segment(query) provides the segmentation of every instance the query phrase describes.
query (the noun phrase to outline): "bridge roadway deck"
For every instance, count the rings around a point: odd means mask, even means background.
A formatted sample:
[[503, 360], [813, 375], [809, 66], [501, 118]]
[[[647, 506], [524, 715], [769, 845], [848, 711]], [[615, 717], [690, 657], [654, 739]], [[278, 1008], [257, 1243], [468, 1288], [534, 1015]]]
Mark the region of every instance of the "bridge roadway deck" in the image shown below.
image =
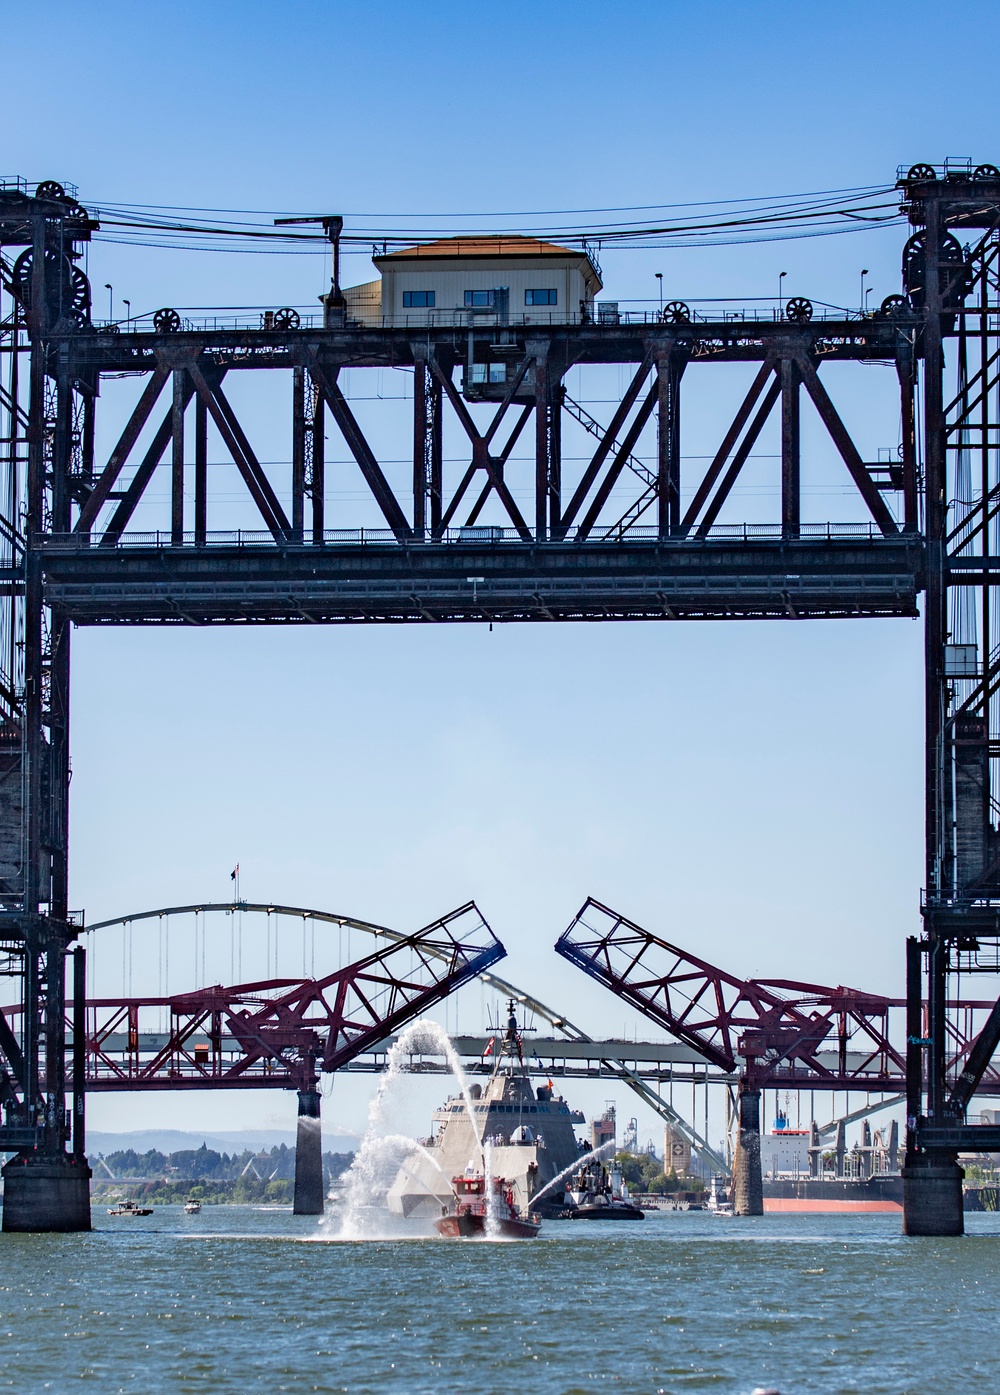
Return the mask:
[[[193, 1054], [179, 1054], [161, 1063], [154, 1073], [143, 1074], [153, 1060], [167, 1049], [170, 1039], [166, 1033], [139, 1032], [130, 1051], [127, 1032], [103, 1037], [99, 1057], [88, 1055], [86, 1089], [91, 1092], [138, 1090], [291, 1088], [295, 1085], [288, 1071], [268, 1061], [257, 1061], [250, 1070], [227, 1076], [244, 1058], [236, 1040], [224, 1033], [215, 1059], [198, 1061]], [[545, 1037], [526, 1037], [524, 1061], [529, 1073], [540, 1078], [620, 1079], [622, 1064], [647, 1082], [738, 1084], [738, 1074], [717, 1070], [692, 1048], [680, 1043], [618, 1040], [582, 1041]], [[864, 1053], [847, 1052], [846, 1069], [855, 1074], [852, 1088], [876, 1092], [897, 1092], [903, 1084], [900, 1076], [882, 1077]], [[494, 1063], [485, 1053], [489, 1036], [455, 1036], [452, 1041], [468, 1075], [491, 1073]], [[397, 1038], [390, 1037], [359, 1054], [342, 1069], [352, 1073], [378, 1073], [385, 1070], [387, 1055]], [[769, 1088], [832, 1089], [832, 1084], [802, 1070], [767, 1082]], [[451, 1074], [444, 1057], [421, 1053], [410, 1056], [406, 1068], [414, 1074]], [[839, 1068], [837, 1051], [817, 1053], [821, 1065], [835, 1074]], [[982, 1093], [994, 1093], [993, 1084], [987, 1081]], [[191, 1040], [192, 1048], [204, 1038], [196, 1034]]]
[[487, 540], [457, 536], [438, 541], [398, 539], [384, 529], [331, 533], [325, 543], [276, 542], [267, 534], [224, 534], [199, 545], [187, 541], [171, 544], [169, 534], [125, 534], [118, 540], [59, 534], [42, 540], [46, 603], [77, 624], [168, 623], [298, 623], [847, 617], [914, 616], [923, 582], [924, 546], [917, 535], [881, 536], [864, 525], [815, 529], [790, 538], [763, 527], [717, 529], [707, 538], [633, 538], [527, 542], [506, 537], [508, 530], [478, 530]]
[[894, 361], [902, 339], [911, 336], [921, 317], [901, 306], [893, 317], [875, 312], [864, 317], [816, 314], [810, 321], [754, 318], [755, 311], [738, 312], [723, 319], [694, 318], [687, 322], [563, 323], [557, 315], [551, 324], [506, 322], [494, 312], [460, 315], [458, 323], [441, 324], [435, 314], [414, 314], [407, 325], [368, 327], [356, 324], [338, 328], [267, 329], [258, 324], [234, 324], [232, 316], [203, 315], [178, 332], [164, 332], [145, 327], [127, 332], [95, 325], [88, 333], [52, 334], [53, 343], [66, 342], [70, 372], [152, 372], [160, 355], [176, 360], [194, 356], [225, 370], [286, 369], [319, 361], [326, 367], [411, 367], [419, 357], [449, 356], [459, 363], [466, 360], [472, 339], [476, 359], [537, 354], [569, 364], [640, 363], [649, 351], [668, 353], [679, 349], [696, 361], [760, 362], [771, 352], [802, 350], [818, 361]]

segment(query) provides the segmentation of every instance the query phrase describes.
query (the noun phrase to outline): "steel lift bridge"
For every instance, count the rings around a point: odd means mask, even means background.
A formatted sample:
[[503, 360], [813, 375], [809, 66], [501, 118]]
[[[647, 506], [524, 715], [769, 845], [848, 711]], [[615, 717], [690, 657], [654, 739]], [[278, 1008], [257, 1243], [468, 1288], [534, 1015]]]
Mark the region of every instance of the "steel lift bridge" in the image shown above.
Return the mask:
[[[1000, 772], [1000, 655], [994, 599], [997, 575], [1000, 172], [993, 166], [917, 166], [901, 174], [898, 190], [913, 231], [903, 250], [903, 287], [874, 313], [821, 315], [797, 298], [778, 317], [699, 318], [679, 304], [657, 322], [529, 324], [472, 316], [468, 324], [367, 328], [349, 323], [336, 279], [319, 328], [296, 327], [294, 315], [269, 316], [255, 329], [189, 322], [165, 308], [148, 327], [94, 325], [81, 252], [97, 223], [63, 185], [9, 182], [0, 189], [3, 381], [0, 393], [0, 947], [22, 1001], [20, 1040], [4, 1030], [0, 1148], [21, 1150], [6, 1167], [5, 1224], [40, 1229], [88, 1224], [85, 1169], [66, 1152], [64, 985], [67, 950], [76, 936], [67, 901], [70, 634], [72, 625], [914, 616], [922, 590], [927, 642], [927, 858], [923, 934], [910, 945], [906, 1229], [948, 1234], [962, 1228], [959, 1150], [1000, 1147], [1000, 1135], [965, 1123], [965, 1106], [1000, 1034], [1000, 1007], [956, 1074], [947, 1060], [948, 975], [1000, 970], [1000, 869], [994, 786]], [[412, 474], [404, 491], [377, 457], [338, 381], [344, 369], [398, 369], [413, 377]], [[857, 447], [830, 392], [837, 363], [890, 363], [903, 428], [898, 459], [876, 463]], [[684, 376], [690, 365], [745, 364], [750, 384], [710, 459], [693, 479], [681, 475], [680, 426]], [[830, 437], [868, 522], [842, 527], [802, 519], [800, 415], [807, 402]], [[570, 477], [561, 453], [568, 370], [622, 364], [632, 377], [585, 465]], [[233, 375], [278, 371], [290, 377], [290, 476], [263, 465], [226, 392]], [[780, 515], [768, 528], [718, 520], [770, 416], [780, 417]], [[326, 526], [323, 443], [328, 425], [343, 438], [384, 526], [373, 530]], [[223, 443], [261, 520], [251, 534], [212, 531], [208, 433]], [[123, 431], [107, 457], [94, 452], [102, 380], [134, 374], [139, 391]], [[131, 522], [161, 464], [172, 483], [162, 530], [130, 533]], [[512, 451], [520, 438], [533, 442], [533, 507], [523, 514], [509, 484]], [[441, 447], [446, 424], [465, 438], [469, 462], [453, 480]], [[642, 431], [655, 419], [658, 445], [650, 465], [634, 455]], [[503, 362], [507, 369], [479, 385], [471, 368]], [[628, 508], [612, 507], [626, 481], [636, 482]], [[193, 518], [186, 515], [184, 482], [193, 467]], [[478, 527], [484, 509], [503, 524]], [[475, 402], [494, 401], [489, 422]]]

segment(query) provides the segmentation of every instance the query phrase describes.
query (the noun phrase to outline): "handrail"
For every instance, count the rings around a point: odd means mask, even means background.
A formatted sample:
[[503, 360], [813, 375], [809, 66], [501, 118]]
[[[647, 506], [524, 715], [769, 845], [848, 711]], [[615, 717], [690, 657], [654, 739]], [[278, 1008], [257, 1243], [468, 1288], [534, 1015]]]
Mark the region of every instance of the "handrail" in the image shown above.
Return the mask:
[[392, 530], [380, 528], [326, 529], [321, 543], [308, 534], [301, 538], [289, 537], [277, 543], [270, 529], [213, 530], [201, 538], [191, 531], [178, 536], [168, 530], [91, 533], [81, 532], [37, 534], [35, 544], [45, 551], [85, 552], [98, 555], [111, 550], [236, 547], [271, 550], [377, 546], [450, 547], [569, 547], [645, 543], [688, 548], [716, 542], [831, 542], [857, 540], [886, 541], [880, 529], [871, 522], [802, 524], [792, 533], [777, 524], [713, 524], [702, 537], [679, 533], [663, 535], [655, 525], [635, 525], [599, 539], [572, 527], [561, 539], [525, 542], [518, 529], [498, 526], [451, 527], [439, 535], [412, 536], [402, 542]]

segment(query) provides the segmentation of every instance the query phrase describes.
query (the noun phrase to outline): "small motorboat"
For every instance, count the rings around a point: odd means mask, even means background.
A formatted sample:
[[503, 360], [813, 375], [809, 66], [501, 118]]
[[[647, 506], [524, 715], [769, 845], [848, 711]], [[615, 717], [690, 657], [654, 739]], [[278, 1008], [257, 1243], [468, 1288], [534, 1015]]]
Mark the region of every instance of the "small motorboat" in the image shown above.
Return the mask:
[[714, 1216], [721, 1218], [731, 1218], [735, 1215], [732, 1203], [728, 1199], [725, 1190], [720, 1184], [720, 1178], [714, 1177], [711, 1180], [710, 1194], [704, 1209]]
[[153, 1212], [153, 1207], [140, 1206], [136, 1201], [128, 1199], [120, 1202], [107, 1210], [107, 1214], [112, 1217], [123, 1216], [150, 1216]]
[[202, 1206], [201, 1202], [190, 1197], [184, 1204], [184, 1210], [186, 1214], [196, 1214], [200, 1213]]
[[560, 1219], [616, 1220], [638, 1220], [646, 1218], [644, 1211], [632, 1202], [620, 1168], [616, 1162], [609, 1168], [595, 1161], [581, 1168], [573, 1177], [565, 1192], [565, 1198], [571, 1203], [558, 1213]]
[[534, 1238], [540, 1230], [541, 1219], [533, 1213], [523, 1214], [515, 1204], [512, 1185], [502, 1177], [489, 1178], [489, 1188], [484, 1174], [467, 1172], [465, 1176], [453, 1178], [454, 1201], [434, 1223], [438, 1232], [448, 1238], [492, 1238], [513, 1239]]

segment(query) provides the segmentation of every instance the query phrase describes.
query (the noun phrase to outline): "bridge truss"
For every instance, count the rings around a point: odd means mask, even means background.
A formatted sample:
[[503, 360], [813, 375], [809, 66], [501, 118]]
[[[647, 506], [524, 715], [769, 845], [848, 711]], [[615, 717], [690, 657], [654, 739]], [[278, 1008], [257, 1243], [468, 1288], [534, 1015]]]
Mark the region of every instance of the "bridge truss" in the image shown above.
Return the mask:
[[[342, 300], [329, 296], [323, 328], [295, 328], [293, 318], [262, 317], [260, 327], [188, 322], [166, 310], [148, 327], [95, 324], [80, 252], [98, 224], [63, 186], [12, 182], [0, 193], [0, 787], [0, 948], [22, 989], [21, 1039], [3, 1033], [5, 1128], [42, 1130], [37, 1155], [58, 1169], [65, 1152], [65, 957], [76, 932], [66, 913], [70, 633], [72, 624], [379, 622], [913, 616], [923, 590], [927, 641], [927, 866], [924, 935], [909, 950], [909, 1160], [947, 1171], [958, 1147], [1000, 1146], [964, 1122], [964, 1110], [1000, 1032], [1000, 1010], [958, 1080], [948, 1074], [948, 975], [997, 971], [1000, 924], [996, 781], [1000, 772], [1000, 654], [995, 587], [997, 577], [1000, 170], [915, 165], [898, 185], [913, 231], [904, 251], [902, 292], [873, 313], [819, 315], [798, 299], [777, 315], [702, 319], [675, 305], [666, 321], [524, 325], [472, 314], [466, 325], [369, 328], [345, 321]], [[380, 459], [341, 382], [353, 370], [397, 370], [412, 384], [412, 451], [405, 483]], [[706, 464], [681, 476], [680, 425], [685, 382], [693, 367], [743, 364], [749, 381]], [[898, 450], [882, 461], [854, 441], [832, 383], [836, 364], [888, 363], [901, 430]], [[840, 461], [857, 509], [850, 525], [802, 518], [802, 411], [812, 411]], [[564, 428], [584, 411], [565, 393], [568, 372], [618, 366], [628, 380], [606, 426], [589, 423], [594, 448], [574, 472], [562, 455]], [[231, 385], [279, 371], [289, 380], [288, 468], [266, 466]], [[767, 525], [738, 518], [734, 490], [771, 418], [778, 424], [777, 516]], [[375, 528], [329, 514], [325, 440], [331, 429], [355, 462]], [[234, 531], [211, 493], [209, 435], [225, 448], [260, 526]], [[128, 375], [139, 389], [113, 449], [97, 455], [101, 387]], [[531, 442], [530, 507], [511, 484], [517, 442]], [[446, 430], [465, 440], [465, 458], [455, 470], [444, 456]], [[149, 485], [164, 475], [170, 480], [162, 519]], [[640, 437], [655, 422], [653, 460], [643, 464]], [[919, 1027], [926, 982], [928, 1029]]]
[[[765, 1089], [902, 1094], [906, 1085], [906, 1000], [843, 986], [832, 987], [793, 980], [742, 979], [677, 946], [590, 897], [555, 945], [558, 953], [698, 1053], [717, 1070], [736, 1076], [755, 1093]], [[948, 1001], [948, 1072], [952, 1078], [962, 1075], [992, 1010], [993, 1000], [964, 998]], [[1000, 1062], [989, 1060], [976, 1087], [981, 1095], [1000, 1095]]]
[[[490, 964], [501, 957], [472, 903], [413, 935], [364, 920], [316, 909], [243, 901], [157, 908], [89, 925], [80, 940], [95, 947], [103, 931], [191, 917], [251, 915], [363, 933], [383, 948], [337, 972], [202, 989], [174, 994], [91, 996], [68, 1012], [65, 1025], [74, 1051], [78, 1094], [97, 1091], [238, 1088], [299, 1089], [314, 1060], [318, 1070], [382, 1071], [399, 1021], [393, 1021], [381, 1003], [400, 983], [393, 956], [418, 954], [419, 992], [404, 999], [407, 1021], [474, 977], [553, 1031], [552, 1037], [527, 1036], [532, 1050], [525, 1063], [547, 1076], [619, 1080], [690, 1145], [710, 1170], [726, 1167], [703, 1134], [654, 1087], [677, 1080], [702, 1085], [731, 1083], [709, 1072], [701, 1054], [668, 1044], [595, 1040], [563, 1014], [494, 973]], [[341, 996], [330, 1006], [329, 984], [352, 985], [359, 970], [377, 985], [361, 1001], [364, 1019], [346, 1041], [337, 1036], [345, 1007]], [[493, 1069], [485, 1058], [486, 1038], [453, 1037], [454, 1045], [469, 1074]], [[422, 1051], [409, 1064], [418, 1073], [451, 1070]], [[251, 1010], [260, 1028], [260, 1042], [248, 1039], [238, 1017]], [[329, 1048], [321, 1051], [317, 1030], [325, 1031]], [[452, 927], [453, 919], [465, 928], [459, 942]]]

